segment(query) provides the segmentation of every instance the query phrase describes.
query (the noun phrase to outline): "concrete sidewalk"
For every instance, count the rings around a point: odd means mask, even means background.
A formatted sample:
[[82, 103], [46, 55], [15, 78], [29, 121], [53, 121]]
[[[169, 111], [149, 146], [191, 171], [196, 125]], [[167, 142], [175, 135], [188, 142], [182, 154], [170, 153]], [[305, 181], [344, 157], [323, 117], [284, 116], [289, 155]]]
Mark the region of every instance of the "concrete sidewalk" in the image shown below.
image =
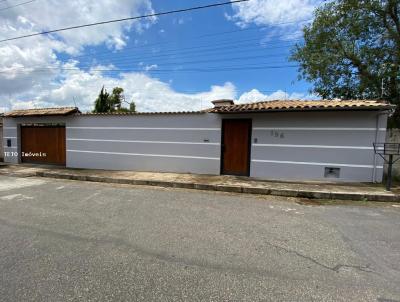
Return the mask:
[[299, 182], [265, 181], [244, 177], [186, 174], [121, 171], [87, 170], [62, 168], [49, 166], [25, 165], [6, 165], [2, 164], [0, 167], [0, 174], [12, 176], [27, 177], [36, 176], [63, 179], [98, 182], [169, 187], [192, 189], [230, 192], [281, 196], [290, 197], [299, 197], [317, 199], [333, 199], [346, 200], [377, 201], [400, 202], [400, 194], [386, 191], [382, 185], [366, 184], [325, 183], [317, 182]]

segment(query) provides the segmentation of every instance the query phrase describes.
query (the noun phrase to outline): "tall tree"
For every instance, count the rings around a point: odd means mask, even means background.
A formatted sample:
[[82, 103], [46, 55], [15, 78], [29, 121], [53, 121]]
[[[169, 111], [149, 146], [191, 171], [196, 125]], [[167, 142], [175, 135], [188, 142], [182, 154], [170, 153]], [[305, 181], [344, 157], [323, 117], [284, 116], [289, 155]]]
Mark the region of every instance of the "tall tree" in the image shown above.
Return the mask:
[[354, 99], [384, 99], [394, 104], [400, 104], [400, 0], [337, 0], [327, 2], [315, 11], [315, 18], [311, 25], [304, 27], [304, 43], [297, 44], [292, 53], [291, 60], [299, 62], [300, 77], [314, 83], [313, 92], [327, 99], [337, 98]]
[[104, 86], [103, 86], [95, 102], [95, 107], [93, 112], [98, 113], [110, 112], [109, 97], [109, 93], [105, 90]]
[[132, 112], [136, 112], [136, 105], [134, 101], [132, 101], [129, 105], [129, 111]]
[[124, 94], [123, 96], [124, 89], [119, 87], [114, 87], [112, 93], [109, 98], [109, 102], [111, 110], [112, 111], [116, 111], [120, 110], [122, 106], [122, 102], [124, 101]]
[[[103, 86], [95, 102], [95, 107], [93, 112], [98, 113], [121, 112], [136, 112], [136, 106], [134, 102], [129, 103], [125, 101], [125, 98], [123, 94], [124, 90], [123, 88], [117, 87], [114, 88], [111, 95], [107, 92]], [[129, 108], [122, 107], [122, 102], [128, 103]]]

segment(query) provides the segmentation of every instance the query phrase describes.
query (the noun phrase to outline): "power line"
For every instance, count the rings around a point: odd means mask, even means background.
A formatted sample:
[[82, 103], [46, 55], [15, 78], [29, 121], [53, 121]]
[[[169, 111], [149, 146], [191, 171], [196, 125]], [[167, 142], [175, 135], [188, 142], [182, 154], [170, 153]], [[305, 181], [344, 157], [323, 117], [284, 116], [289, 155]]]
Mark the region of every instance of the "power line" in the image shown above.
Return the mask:
[[[264, 54], [265, 57], [272, 56], [276, 54], [266, 53], [271, 50], [286, 48], [293, 46], [293, 43], [288, 45], [276, 46], [261, 48], [255, 48], [251, 45], [234, 45], [228, 48], [223, 47], [204, 49], [195, 49], [191, 51], [179, 52], [162, 53], [154, 55], [133, 55], [129, 54], [124, 56], [111, 57], [105, 58], [91, 57], [80, 61], [80, 64], [86, 64], [93, 65], [93, 58], [97, 61], [101, 60], [102, 62], [113, 63], [132, 63], [136, 62], [139, 63], [148, 61], [152, 61], [152, 63], [156, 63], [166, 61], [178, 61], [185, 58], [190, 58], [194, 56], [197, 58], [202, 57], [206, 58], [212, 54], [214, 60], [221, 55], [223, 60], [230, 54], [238, 54], [242, 53], [255, 55], [256, 53], [260, 54]], [[282, 55], [286, 54], [281, 51], [280, 54]]]
[[35, 0], [32, 0], [25, 2], [10, 6], [3, 8], [0, 9], [0, 11], [2, 11], [6, 10], [20, 6], [31, 3], [37, 1]]
[[[135, 20], [161, 16], [166, 15], [191, 11], [212, 8], [234, 4], [235, 3], [247, 2], [250, 0], [235, 0], [232, 1], [217, 3], [206, 5], [175, 10], [155, 13], [139, 16], [123, 18], [110, 20], [92, 23], [74, 26], [67, 27], [51, 30], [25, 35], [0, 40], [0, 42], [4, 42], [8, 41], [21, 39], [36, 36], [42, 35], [64, 31], [69, 30], [88, 27], [113, 23], [126, 21], [130, 21]], [[32, 0], [30, 1], [36, 1]]]
[[[272, 26], [275, 26], [295, 23], [311, 21], [313, 19], [305, 19], [298, 21], [290, 21], [284, 22], [274, 23], [264, 26], [258, 26], [246, 28], [242, 28], [234, 30], [228, 31], [219, 32], [194, 36], [187, 40], [199, 39], [221, 35], [231, 34], [236, 33], [247, 31], [251, 31], [259, 29], [268, 28]], [[124, 51], [129, 50], [135, 50], [145, 48], [162, 45], [169, 44], [173, 44], [179, 41], [164, 41], [160, 42], [142, 45], [136, 46], [126, 47], [123, 49]], [[87, 57], [87, 56], [103, 54], [110, 54], [112, 51], [102, 51], [100, 52], [96, 52], [89, 55], [84, 55], [72, 56], [75, 58]], [[299, 41], [303, 39], [290, 39], [287, 41]]]
[[[145, 71], [145, 65], [158, 65], [158, 67], [170, 66], [193, 65], [193, 64], [200, 65], [200, 64], [237, 61], [246, 61], [258, 59], [264, 59], [277, 58], [285, 60], [283, 61], [271, 61], [267, 63], [287, 63], [288, 63], [287, 58], [284, 54], [269, 54], [267, 55], [254, 55], [250, 56], [230, 57], [224, 57], [220, 59], [207, 59], [191, 61], [182, 61], [174, 59], [170, 60], [157, 61], [153, 64], [149, 63], [148, 64], [142, 63], [140, 69], [141, 71]], [[30, 72], [33, 70], [41, 70], [46, 69], [55, 70], [62, 69], [62, 67], [53, 66], [35, 66], [25, 67], [21, 67], [7, 68], [7, 70], [0, 71], [0, 73], [7, 73], [5, 72], [14, 73], [20, 71], [26, 71]], [[127, 69], [129, 65], [136, 65], [143, 62], [140, 60], [128, 60], [121, 60], [111, 61], [106, 63], [98, 64], [99, 65], [107, 65], [111, 64], [115, 66], [115, 69], [111, 70], [114, 72], [118, 72], [121, 66], [122, 70], [125, 65]], [[75, 69], [84, 71], [87, 70], [94, 70], [90, 67], [96, 66], [87, 62], [85, 63], [80, 63]], [[266, 63], [267, 62], [258, 62], [258, 64]], [[152, 69], [151, 72], [156, 71], [156, 69]], [[110, 69], [104, 69], [105, 71]]]
[[[178, 72], [217, 72], [236, 71], [259, 70], [273, 69], [292, 68], [299, 67], [299, 65], [266, 65], [262, 66], [258, 65], [242, 66], [244, 65], [236, 66], [217, 66], [206, 68], [167, 69], [160, 69], [150, 71], [153, 73]], [[45, 67], [31, 70], [27, 69], [30, 73], [37, 72], [48, 72], [53, 70], [74, 71], [78, 72], [83, 71], [82, 69], [73, 67], [70, 68], [66, 67]], [[100, 68], [98, 69], [91, 69], [87, 71], [92, 72], [117, 72], [121, 73], [128, 72], [132, 72], [145, 73], [144, 69], [135, 69], [131, 68], [115, 69], [116, 70]], [[0, 73], [8, 73], [11, 71], [0, 71]], [[16, 71], [13, 73], [20, 73], [20, 71]]]
[[[154, 62], [155, 65], [162, 66], [167, 66], [174, 65], [172, 66], [181, 65], [189, 65], [205, 63], [213, 63], [224, 62], [241, 61], [259, 59], [266, 59], [276, 57], [281, 58], [286, 60], [282, 63], [287, 63], [287, 57], [282, 57], [282, 54], [274, 54], [272, 55], [247, 56], [235, 57], [227, 57], [220, 59], [194, 60], [196, 61], [176, 61], [158, 62]], [[120, 61], [116, 62], [110, 62], [113, 64], [132, 64], [140, 62], [141, 61]], [[87, 64], [83, 65], [81, 64], [78, 66], [81, 68], [88, 68], [94, 64], [87, 65], [89, 64]], [[258, 62], [259, 64], [263, 62]], [[279, 62], [275, 62], [273, 63], [277, 63]]]
[[[174, 49], [172, 53], [137, 57], [122, 57], [112, 58], [100, 64], [113, 64], [120, 65], [111, 71], [108, 69], [104, 69], [100, 71], [113, 72], [123, 72], [119, 69], [124, 67], [129, 68], [135, 68], [131, 65], [135, 63], [139, 63], [152, 60], [156, 64], [163, 67], [169, 65], [180, 65], [195, 64], [212, 62], [242, 60], [249, 60], [265, 58], [266, 59], [274, 57], [281, 57], [285, 59], [285, 62], [277, 61], [271, 61], [267, 63], [287, 63], [287, 58], [284, 53], [275, 54], [263, 53], [263, 56], [253, 54], [249, 56], [250, 52], [256, 51], [263, 51], [282, 48], [285, 48], [292, 45], [280, 46], [272, 46], [259, 49], [234, 49], [237, 48], [243, 48], [242, 45], [234, 45], [228, 48], [224, 47], [210, 48], [201, 50], [196, 48], [208, 47], [206, 45], [199, 47], [195, 47], [185, 48], [192, 50], [178, 53]], [[62, 67], [31, 66], [29, 67], [17, 67], [4, 70], [0, 73], [20, 73], [17, 71], [37, 72], [44, 69], [51, 69], [55, 70], [63, 68]], [[193, 61], [180, 61], [184, 58], [191, 57], [196, 53], [196, 59], [206, 55], [210, 56], [210, 52], [212, 52], [213, 58]], [[87, 61], [83, 61], [74, 69], [87, 70], [95, 70], [90, 68], [94, 64]], [[248, 56], [237, 56], [231, 57], [227, 54], [233, 54], [246, 53]], [[145, 67], [138, 69], [131, 70], [138, 72], [145, 72]], [[156, 69], [146, 71], [154, 73], [159, 71]], [[217, 59], [216, 55], [224, 55], [221, 59]], [[179, 55], [180, 57], [174, 58], [175, 55]], [[172, 72], [172, 70], [167, 70], [167, 72]], [[259, 62], [263, 64], [268, 62]]]
[[161, 59], [174, 60], [195, 55], [198, 57], [212, 54], [215, 58], [216, 55], [222, 55], [225, 59], [227, 54], [232, 53], [238, 54], [244, 52], [248, 53], [253, 52], [265, 52], [269, 50], [289, 47], [294, 46], [294, 42], [302, 41], [299, 39], [292, 39], [288, 41], [283, 41], [263, 43], [252, 43], [259, 40], [259, 38], [251, 38], [237, 41], [237, 39], [220, 40], [217, 42], [208, 42], [205, 44], [196, 45], [189, 47], [183, 47], [158, 50], [154, 52], [146, 51], [146, 53], [139, 52], [125, 52], [116, 54], [111, 52], [88, 54], [77, 56], [73, 56], [72, 59], [84, 59], [80, 61], [88, 63], [94, 60], [103, 60], [115, 62], [128, 61], [130, 62], [135, 61], [143, 62], [147, 60]]
[[[183, 94], [189, 94], [192, 96], [199, 94], [208, 93], [212, 91], [206, 89], [203, 91], [196, 89], [181, 89], [175, 90], [169, 86], [168, 88], [172, 89], [174, 93]], [[134, 88], [130, 87], [125, 89], [124, 93], [130, 98], [136, 94], [142, 94], [150, 91], [154, 88]], [[269, 94], [280, 91], [284, 92], [284, 88], [278, 88], [274, 90], [263, 90], [254, 88], [247, 90], [241, 89], [237, 91], [239, 95], [249, 92], [254, 89], [261, 93], [265, 94]], [[99, 90], [103, 85], [102, 81], [101, 83], [83, 83], [79, 86], [86, 88], [99, 87]], [[109, 83], [104, 85], [106, 90], [111, 89], [116, 86], [118, 86], [118, 84]], [[301, 94], [308, 94], [308, 91], [302, 91], [296, 90], [291, 92], [287, 92], [288, 95], [294, 92]], [[66, 81], [65, 83], [61, 83], [61, 85], [68, 84]]]
[[[274, 61], [269, 63], [287, 63], [288, 58], [284, 53], [274, 54], [255, 55], [235, 57], [227, 57], [227, 52], [220, 54], [225, 56], [221, 58], [216, 58], [214, 53], [213, 59], [206, 59], [191, 61], [182, 61], [180, 60], [189, 56], [181, 56], [178, 58], [160, 58], [152, 63], [156, 64], [160, 66], [176, 65], [201, 64], [217, 62], [235, 61], [242, 60], [247, 60], [276, 58], [280, 58], [285, 59], [285, 62], [280, 62]], [[154, 60], [154, 57], [148, 57], [142, 58], [137, 59], [125, 58], [118, 58], [107, 62], [103, 62], [102, 65], [108, 64], [117, 65], [123, 66], [132, 65], [143, 63], [143, 67], [151, 63], [147, 64], [143, 62], [149, 60]], [[20, 67], [8, 68], [7, 71], [11, 73], [15, 71], [20, 71], [36, 69], [60, 69], [61, 67], [32, 66], [28, 67], [24, 67]], [[93, 63], [87, 62], [79, 62], [79, 69], [83, 70], [85, 69], [89, 69], [94, 66]], [[233, 54], [244, 53], [249, 54], [249, 50], [243, 51], [235, 51], [233, 50], [228, 53], [235, 53]], [[195, 58], [200, 58], [203, 56], [199, 54]], [[5, 74], [5, 70], [0, 72]], [[114, 71], [118, 71], [118, 69], [114, 69]], [[283, 48], [281, 47], [273, 47], [276, 48]]]
[[[286, 63], [290, 63], [287, 61], [288, 57], [283, 52], [277, 53], [263, 53], [263, 55], [249, 54], [256, 50], [262, 51], [283, 48], [292, 45], [282, 46], [275, 46], [265, 47], [264, 49], [236, 50], [235, 47], [241, 47], [239, 44], [226, 49], [226, 47], [222, 47], [202, 50], [195, 57], [199, 59], [205, 55], [209, 56], [211, 50], [213, 57], [210, 59], [204, 58], [206, 59], [192, 61], [182, 60], [184, 57], [193, 56], [193, 54], [199, 52], [199, 50], [190, 51], [189, 54], [186, 50], [187, 55], [176, 54], [180, 57], [173, 58], [176, 53], [136, 57], [121, 57], [113, 58], [102, 63], [98, 63], [98, 65], [113, 64], [115, 69], [110, 70], [109, 68], [100, 70], [96, 69], [93, 63], [86, 61], [81, 62], [73, 69], [85, 71], [90, 70], [96, 71], [113, 72], [113, 73], [127, 71], [157, 73], [160, 69], [160, 72], [166, 72], [181, 71], [176, 68], [172, 70], [162, 70], [164, 66], [173, 65], [173, 66], [197, 64], [197, 65], [215, 62], [233, 61], [240, 60], [266, 59], [278, 57], [286, 60], [283, 62], [274, 60], [267, 62], [263, 61], [258, 64], [271, 63], [279, 64]], [[5, 69], [0, 73], [20, 73], [17, 71], [38, 72], [48, 69], [53, 70], [62, 70], [63, 66], [31, 66], [29, 67], [18, 67]], [[150, 60], [154, 61], [148, 64], [154, 63], [158, 65], [157, 69], [145, 70], [145, 62]], [[246, 52], [247, 56], [226, 56], [232, 53], [237, 54]], [[143, 66], [135, 68], [135, 63], [143, 63]], [[215, 55], [224, 55], [219, 60]], [[134, 68], [133, 70], [124, 70], [124, 68]], [[213, 67], [212, 65], [210, 66], [203, 66], [206, 67]]]
[[[273, 42], [271, 46], [258, 49], [247, 48], [253, 45], [243, 45], [237, 44], [227, 47], [225, 41], [224, 43], [217, 44], [212, 45], [217, 47], [201, 46], [177, 49], [172, 49], [167, 52], [161, 52], [161, 54], [142, 56], [137, 57], [130, 54], [127, 56], [121, 56], [109, 58], [103, 58], [107, 61], [97, 64], [112, 64], [123, 65], [146, 62], [151, 60], [153, 64], [163, 65], [180, 64], [178, 65], [224, 61], [244, 59], [267, 58], [285, 56], [285, 53], [281, 52], [277, 54], [266, 53], [266, 51], [277, 49], [286, 48], [292, 46], [291, 44], [287, 45], [277, 44], [283, 46], [278, 46]], [[46, 66], [38, 66], [22, 67], [9, 68], [8, 71], [21, 70], [27, 69], [26, 70], [46, 68]], [[84, 60], [79, 63], [80, 68], [89, 68], [94, 65], [88, 60]], [[181, 59], [193, 57], [194, 54], [197, 59], [204, 57], [201, 61], [181, 61]], [[233, 54], [237, 55], [243, 53], [248, 56], [232, 57], [226, 55]], [[258, 52], [262, 51], [263, 56], [258, 55], [254, 52], [260, 53]], [[210, 59], [205, 58], [210, 55], [214, 56]], [[222, 55], [221, 59], [217, 58]], [[206, 49], [198, 49], [206, 47]], [[187, 51], [180, 51], [181, 49]], [[99, 59], [97, 56], [95, 59]], [[226, 45], [222, 47], [221, 45]]]
[[[204, 45], [196, 45], [188, 47], [171, 48], [167, 49], [156, 50], [144, 50], [145, 54], [144, 56], [142, 53], [137, 52], [136, 54], [141, 56], [141, 58], [150, 57], [154, 57], [174, 55], [179, 55], [196, 51], [206, 51], [224, 49], [224, 50], [231, 49], [230, 46], [247, 46], [245, 45], [253, 46], [258, 44], [250, 43], [243, 43], [246, 42], [252, 42], [259, 41], [259, 38], [254, 38], [250, 40], [243, 40], [239, 43], [236, 41], [230, 41], [214, 43], [208, 43]], [[133, 51], [121, 53], [116, 54], [108, 52], [104, 54], [92, 54], [82, 55], [77, 57], [73, 57], [73, 59], [90, 58], [94, 57], [97, 59], [110, 57], [111, 54], [113, 58], [117, 55], [119, 57], [125, 57], [123, 56], [131, 57], [135, 55]]]

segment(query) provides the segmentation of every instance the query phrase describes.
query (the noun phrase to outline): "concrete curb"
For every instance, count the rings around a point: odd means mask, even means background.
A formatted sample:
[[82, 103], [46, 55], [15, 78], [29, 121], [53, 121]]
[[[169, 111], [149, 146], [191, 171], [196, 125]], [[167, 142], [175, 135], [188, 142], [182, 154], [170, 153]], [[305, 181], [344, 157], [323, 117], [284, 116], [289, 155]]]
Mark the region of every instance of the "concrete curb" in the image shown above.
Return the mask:
[[116, 178], [88, 175], [80, 175], [64, 173], [56, 173], [52, 172], [38, 171], [34, 175], [41, 177], [62, 179], [119, 184], [141, 185], [176, 188], [192, 189], [201, 190], [251, 194], [270, 195], [288, 197], [296, 197], [314, 199], [336, 199], [341, 200], [364, 201], [398, 202], [400, 201], [400, 195], [394, 194], [380, 194], [358, 193], [339, 192], [319, 191], [312, 191], [288, 189], [274, 189], [262, 187], [253, 187], [218, 184], [209, 184], [189, 182], [168, 181]]

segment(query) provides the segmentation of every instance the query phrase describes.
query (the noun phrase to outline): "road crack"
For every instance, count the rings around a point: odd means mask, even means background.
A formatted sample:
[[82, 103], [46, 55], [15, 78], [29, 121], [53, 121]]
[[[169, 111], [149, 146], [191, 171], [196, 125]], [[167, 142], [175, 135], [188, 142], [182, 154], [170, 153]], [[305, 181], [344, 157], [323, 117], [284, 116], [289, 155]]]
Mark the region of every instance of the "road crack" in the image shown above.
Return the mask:
[[355, 265], [343, 264], [339, 264], [333, 267], [331, 267], [318, 261], [313, 258], [309, 256], [304, 255], [294, 250], [291, 250], [286, 248], [269, 242], [264, 242], [268, 245], [274, 248], [285, 252], [286, 253], [290, 253], [307, 260], [315, 264], [328, 270], [333, 271], [337, 273], [339, 273], [340, 269], [343, 268], [348, 268], [355, 269], [362, 272], [371, 273], [376, 273], [371, 269], [369, 264], [365, 266]]

